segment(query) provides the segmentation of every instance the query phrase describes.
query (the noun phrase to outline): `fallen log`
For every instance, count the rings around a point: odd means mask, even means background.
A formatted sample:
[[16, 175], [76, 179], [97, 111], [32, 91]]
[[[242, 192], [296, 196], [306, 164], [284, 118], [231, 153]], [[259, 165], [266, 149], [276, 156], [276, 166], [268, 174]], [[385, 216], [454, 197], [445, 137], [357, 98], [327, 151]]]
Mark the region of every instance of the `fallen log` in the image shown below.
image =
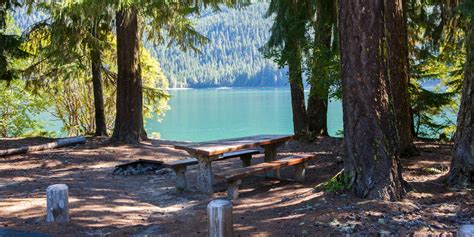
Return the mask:
[[29, 146], [24, 146], [17, 148], [13, 148], [4, 150], [0, 150], [0, 157], [12, 155], [23, 154], [34, 151], [38, 151], [51, 149], [72, 145], [81, 144], [86, 142], [86, 138], [82, 136], [78, 137], [74, 137], [61, 139], [57, 140], [59, 141], [39, 145]]

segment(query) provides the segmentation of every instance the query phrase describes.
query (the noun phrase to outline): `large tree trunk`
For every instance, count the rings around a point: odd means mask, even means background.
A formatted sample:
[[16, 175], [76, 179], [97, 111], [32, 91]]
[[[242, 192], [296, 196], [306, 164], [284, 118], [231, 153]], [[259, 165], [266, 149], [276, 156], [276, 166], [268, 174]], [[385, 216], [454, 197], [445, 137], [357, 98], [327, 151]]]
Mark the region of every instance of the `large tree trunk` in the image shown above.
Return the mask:
[[320, 61], [322, 56], [327, 61], [332, 55], [331, 50], [332, 30], [334, 11], [334, 0], [317, 1], [317, 17], [315, 25], [315, 33], [313, 49], [313, 67], [311, 73], [311, 78], [310, 82], [311, 86], [308, 102], [307, 114], [308, 122], [308, 128], [310, 133], [315, 136], [328, 136], [327, 120], [329, 85], [329, 76], [325, 71], [320, 71], [322, 67], [316, 65], [321, 65]]
[[398, 140], [398, 153], [403, 156], [411, 156], [419, 154], [413, 143], [413, 134], [411, 130], [410, 99], [408, 90], [409, 82], [409, 57], [408, 48], [407, 27], [405, 13], [405, 0], [385, 1], [385, 25], [387, 44], [387, 55], [388, 75], [389, 85], [392, 92], [392, 96], [396, 117], [396, 121]]
[[302, 80], [301, 55], [301, 47], [298, 42], [294, 41], [290, 41], [289, 46], [292, 52], [296, 55], [288, 61], [289, 79], [291, 95], [293, 119], [294, 133], [297, 135], [303, 135], [307, 133], [308, 129], [307, 123], [305, 102], [304, 93], [304, 86]]
[[[102, 65], [101, 54], [100, 50], [96, 47], [92, 45], [90, 52], [91, 55], [93, 91], [94, 95], [95, 120], [95, 136], [107, 136], [107, 130], [105, 117], [104, 104], [103, 92], [101, 67]], [[92, 34], [96, 37], [98, 36], [96, 29], [92, 29]]]
[[457, 121], [457, 130], [454, 137], [454, 153], [448, 178], [449, 182], [452, 184], [463, 186], [472, 186], [474, 183], [474, 128], [473, 124], [474, 122], [474, 24], [471, 20], [471, 27], [467, 47], [467, 55], [464, 78], [461, 103]]
[[313, 136], [328, 136], [327, 120], [328, 104], [328, 88], [322, 88], [316, 89], [317, 83], [312, 83], [311, 87], [308, 100], [307, 119], [308, 117], [308, 127], [309, 133]]
[[402, 170], [397, 153], [397, 139], [394, 110], [390, 97], [390, 84], [388, 78], [388, 69], [386, 63], [385, 20], [389, 21], [384, 14], [384, 1], [374, 0], [340, 0], [340, 44], [342, 69], [344, 128], [345, 158], [344, 164], [346, 176], [349, 178], [353, 192], [359, 197], [388, 200], [397, 200], [402, 198], [406, 191], [406, 184], [402, 178]]
[[142, 139], [146, 139], [146, 134], [144, 129], [142, 108], [143, 102], [141, 71], [139, 63], [139, 49], [140, 39], [138, 21], [138, 15], [136, 9], [132, 8], [128, 8], [117, 11], [116, 18], [117, 44], [117, 54], [118, 74], [117, 87], [116, 114], [115, 125], [112, 140], [116, 142], [131, 143], [139, 143]]

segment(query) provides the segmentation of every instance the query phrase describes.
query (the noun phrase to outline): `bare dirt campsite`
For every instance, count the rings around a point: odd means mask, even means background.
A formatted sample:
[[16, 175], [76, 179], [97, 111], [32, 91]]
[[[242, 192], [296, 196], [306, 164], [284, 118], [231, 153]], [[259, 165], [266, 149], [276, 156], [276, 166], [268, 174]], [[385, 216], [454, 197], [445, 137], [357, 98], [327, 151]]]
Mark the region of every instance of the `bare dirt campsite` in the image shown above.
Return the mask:
[[[150, 141], [137, 146], [113, 146], [101, 139], [88, 139], [87, 144], [0, 158], [0, 224], [2, 228], [44, 233], [56, 236], [208, 236], [206, 207], [208, 202], [216, 198], [225, 198], [225, 185], [216, 180], [218, 191], [210, 196], [195, 191], [197, 169], [196, 165], [189, 167], [187, 174], [189, 190], [180, 193], [175, 190], [175, 175], [171, 170], [165, 169], [134, 175], [112, 175], [115, 166], [140, 159], [172, 161], [186, 158], [187, 153], [173, 148], [174, 142], [156, 141], [153, 146]], [[236, 236], [343, 236], [348, 233], [358, 233], [364, 235], [400, 235], [416, 233], [420, 236], [453, 236], [459, 225], [474, 222], [474, 194], [472, 189], [460, 190], [448, 187], [445, 182], [451, 156], [452, 144], [422, 141], [415, 142], [422, 155], [403, 160], [404, 176], [413, 189], [402, 201], [392, 202], [358, 199], [345, 191], [320, 190], [315, 187], [331, 178], [341, 169], [342, 140], [332, 138], [322, 138], [311, 143], [289, 142], [278, 149], [278, 156], [301, 153], [315, 154], [317, 158], [311, 161], [307, 170], [307, 180], [303, 183], [276, 180], [262, 177], [252, 177], [243, 180], [239, 199], [233, 201], [234, 209], [234, 230]], [[70, 222], [65, 224], [46, 224], [46, 187], [58, 183], [67, 184], [69, 188]], [[1, 139], [0, 147], [4, 149], [28, 144], [51, 143], [51, 139], [35, 138], [31, 139]], [[241, 166], [239, 159], [230, 159], [212, 163], [215, 172]], [[291, 177], [291, 168], [283, 170], [282, 177]], [[256, 155], [252, 163], [260, 163], [263, 159], [262, 155]]]

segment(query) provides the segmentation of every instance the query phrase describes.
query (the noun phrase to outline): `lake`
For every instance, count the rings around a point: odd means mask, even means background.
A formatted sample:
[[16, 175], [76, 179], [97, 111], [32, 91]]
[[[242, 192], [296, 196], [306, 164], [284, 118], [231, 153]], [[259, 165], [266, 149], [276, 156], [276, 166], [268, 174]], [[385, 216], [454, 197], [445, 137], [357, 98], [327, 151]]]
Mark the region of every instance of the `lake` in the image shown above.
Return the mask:
[[[154, 120], [147, 120], [145, 127], [149, 135], [159, 132], [161, 140], [203, 141], [261, 134], [292, 134], [293, 131], [290, 88], [214, 88], [212, 89], [169, 90], [170, 96], [169, 105], [171, 109], [167, 111], [161, 122]], [[328, 120], [328, 131], [331, 136], [335, 136], [337, 132], [343, 128], [342, 115], [342, 106], [340, 101], [333, 101], [329, 103]]]

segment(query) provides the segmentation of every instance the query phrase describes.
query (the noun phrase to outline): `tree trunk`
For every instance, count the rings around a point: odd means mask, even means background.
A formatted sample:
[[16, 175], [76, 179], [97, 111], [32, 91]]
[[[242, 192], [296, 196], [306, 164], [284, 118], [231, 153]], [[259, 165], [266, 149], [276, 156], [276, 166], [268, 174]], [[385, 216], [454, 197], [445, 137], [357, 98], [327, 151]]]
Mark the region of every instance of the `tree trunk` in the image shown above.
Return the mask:
[[387, 41], [387, 55], [388, 75], [389, 85], [391, 89], [394, 108], [396, 116], [396, 129], [398, 137], [398, 154], [405, 156], [411, 156], [419, 154], [413, 143], [413, 134], [411, 130], [410, 99], [408, 90], [409, 82], [409, 57], [408, 48], [407, 27], [405, 13], [405, 0], [385, 1], [385, 33]]
[[307, 133], [307, 125], [306, 110], [304, 94], [304, 86], [302, 80], [301, 55], [301, 47], [298, 42], [295, 40], [289, 42], [290, 51], [296, 55], [288, 61], [289, 75], [289, 80], [291, 92], [292, 111], [293, 115], [293, 121], [294, 131], [295, 135], [303, 135]]
[[327, 122], [328, 100], [327, 91], [328, 93], [328, 88], [315, 88], [317, 85], [317, 83], [312, 83], [311, 87], [308, 102], [307, 116], [308, 118], [308, 130], [312, 136], [328, 136]]
[[467, 47], [467, 54], [461, 102], [457, 120], [457, 130], [454, 137], [454, 152], [448, 179], [449, 183], [465, 187], [474, 185], [474, 128], [473, 124], [474, 122], [474, 24], [471, 20], [471, 27]]
[[[90, 54], [91, 54], [92, 77], [94, 98], [95, 118], [95, 136], [107, 136], [107, 130], [105, 117], [103, 93], [102, 80], [101, 65], [102, 67], [101, 53], [99, 49], [95, 46], [91, 46]], [[98, 33], [95, 27], [92, 31], [93, 36], [97, 37]]]
[[320, 62], [321, 59], [328, 61], [331, 57], [332, 26], [334, 21], [333, 17], [334, 7], [334, 1], [331, 0], [317, 1], [317, 17], [315, 25], [315, 33], [313, 49], [313, 56], [311, 78], [310, 82], [311, 86], [308, 102], [307, 115], [309, 132], [314, 136], [328, 136], [327, 119], [329, 87], [329, 81], [330, 79], [328, 73], [319, 70], [324, 67], [324, 63]]
[[116, 114], [115, 125], [112, 140], [116, 142], [131, 143], [129, 144], [138, 143], [143, 139], [146, 139], [146, 134], [144, 129], [142, 108], [143, 102], [141, 71], [139, 63], [139, 52], [140, 36], [138, 22], [138, 15], [136, 9], [132, 8], [122, 9], [116, 13], [117, 47], [117, 58], [118, 72], [117, 87]]
[[357, 196], [372, 199], [395, 200], [401, 199], [406, 191], [406, 184], [402, 178], [402, 170], [397, 153], [397, 142], [394, 110], [391, 102], [386, 59], [386, 55], [384, 1], [372, 0], [340, 0], [339, 20], [342, 73], [345, 159], [344, 163], [346, 176], [348, 177], [353, 191]]

